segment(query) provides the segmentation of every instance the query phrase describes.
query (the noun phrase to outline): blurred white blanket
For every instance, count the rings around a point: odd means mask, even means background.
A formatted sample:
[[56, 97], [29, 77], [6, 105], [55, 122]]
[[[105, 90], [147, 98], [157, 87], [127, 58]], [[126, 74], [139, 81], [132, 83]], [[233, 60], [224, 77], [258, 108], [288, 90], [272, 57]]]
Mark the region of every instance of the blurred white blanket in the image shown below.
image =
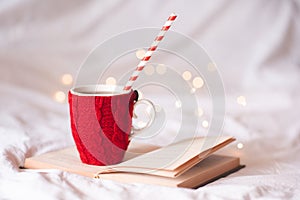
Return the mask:
[[[196, 1], [188, 3], [177, 1], [75, 1], [43, 1], [31, 0], [25, 1], [0, 1], [0, 156], [0, 197], [5, 199], [167, 199], [287, 199], [300, 197], [300, 91], [300, 47], [299, 2], [291, 0], [283, 1], [229, 1], [223, 0], [213, 1]], [[183, 33], [203, 45], [218, 65], [223, 79], [226, 92], [226, 118], [223, 133], [235, 136], [238, 142], [243, 144], [243, 149], [238, 149], [235, 144], [223, 151], [241, 157], [242, 163], [248, 165], [245, 169], [196, 190], [137, 184], [123, 184], [110, 181], [96, 180], [56, 170], [34, 171], [19, 169], [25, 158], [73, 145], [69, 124], [68, 105], [55, 102], [52, 95], [58, 90], [68, 91], [69, 87], [61, 84], [60, 77], [67, 72], [75, 76], [78, 68], [92, 48], [114, 35], [127, 30], [144, 27], [158, 27], [173, 10], [180, 16], [172, 30]], [[235, 102], [238, 95], [245, 95], [248, 105], [244, 107]]]

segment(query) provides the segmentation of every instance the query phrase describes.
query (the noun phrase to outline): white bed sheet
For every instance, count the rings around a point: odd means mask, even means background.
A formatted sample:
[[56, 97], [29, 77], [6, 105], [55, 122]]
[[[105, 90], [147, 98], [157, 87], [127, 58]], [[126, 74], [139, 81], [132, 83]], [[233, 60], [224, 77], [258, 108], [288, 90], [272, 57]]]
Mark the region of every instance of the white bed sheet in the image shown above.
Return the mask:
[[[247, 2], [218, 0], [213, 2], [203, 1], [188, 3], [169, 1], [160, 2], [156, 1], [92, 1], [88, 3], [83, 1], [43, 1], [32, 0], [24, 1], [0, 1], [0, 141], [0, 198], [5, 199], [153, 199], [177, 198], [182, 199], [296, 199], [300, 197], [300, 103], [300, 61], [299, 2], [290, 0], [273, 2], [256, 0]], [[70, 131], [67, 104], [61, 104], [53, 101], [53, 93], [58, 90], [67, 90], [70, 86], [62, 86], [59, 79], [63, 73], [70, 73], [75, 76], [79, 65], [95, 45], [122, 31], [143, 27], [158, 27], [172, 10], [180, 16], [174, 26], [174, 30], [188, 35], [204, 46], [218, 65], [223, 78], [226, 91], [226, 118], [224, 126], [224, 134], [234, 135], [244, 145], [243, 149], [236, 149], [236, 143], [224, 151], [230, 154], [240, 156], [242, 161], [247, 167], [227, 177], [195, 190], [138, 184], [123, 184], [110, 181], [92, 179], [56, 170], [47, 170], [40, 172], [18, 169], [27, 157], [70, 146], [73, 142]], [[245, 95], [247, 99], [247, 107], [242, 107], [235, 102], [238, 95]]]

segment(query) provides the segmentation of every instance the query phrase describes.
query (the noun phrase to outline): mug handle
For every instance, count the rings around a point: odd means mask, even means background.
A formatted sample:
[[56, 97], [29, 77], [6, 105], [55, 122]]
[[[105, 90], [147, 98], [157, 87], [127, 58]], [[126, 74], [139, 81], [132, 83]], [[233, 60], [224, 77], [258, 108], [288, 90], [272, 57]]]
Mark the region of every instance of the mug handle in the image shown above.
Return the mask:
[[142, 99], [135, 102], [133, 112], [133, 118], [137, 119], [138, 117], [135, 113], [135, 109], [138, 105], [143, 104], [149, 106], [145, 109], [151, 108], [149, 109], [153, 110], [153, 112], [146, 110], [145, 114], [146, 113], [149, 119], [143, 126], [136, 124], [132, 123], [132, 127], [131, 136], [137, 131], [140, 131], [144, 129], [150, 127], [153, 122], [155, 118], [156, 113], [155, 111], [155, 107], [153, 103], [150, 100], [146, 99]]

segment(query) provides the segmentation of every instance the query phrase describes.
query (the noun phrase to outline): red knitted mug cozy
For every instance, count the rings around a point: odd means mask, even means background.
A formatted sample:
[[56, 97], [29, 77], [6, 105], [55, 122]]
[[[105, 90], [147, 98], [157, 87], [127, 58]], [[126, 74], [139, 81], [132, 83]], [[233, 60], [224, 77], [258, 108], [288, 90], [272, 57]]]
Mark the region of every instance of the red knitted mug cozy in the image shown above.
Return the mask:
[[110, 96], [79, 96], [69, 92], [68, 97], [70, 108], [71, 124], [72, 134], [78, 151], [82, 162], [87, 164], [98, 165], [109, 165], [119, 163], [123, 159], [125, 151], [126, 151], [129, 143], [129, 135], [131, 131], [133, 110], [133, 106], [138, 97], [137, 91], [130, 91], [129, 93]]

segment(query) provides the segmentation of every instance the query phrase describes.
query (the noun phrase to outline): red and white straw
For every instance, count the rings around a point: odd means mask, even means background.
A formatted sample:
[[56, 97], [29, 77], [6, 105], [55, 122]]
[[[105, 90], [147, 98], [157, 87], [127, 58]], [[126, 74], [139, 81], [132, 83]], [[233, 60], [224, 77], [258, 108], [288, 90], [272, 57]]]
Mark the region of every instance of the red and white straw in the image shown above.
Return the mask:
[[159, 33], [147, 51], [144, 56], [139, 63], [137, 67], [131, 76], [129, 80], [125, 86], [124, 86], [123, 90], [127, 91], [131, 89], [134, 82], [138, 78], [139, 74], [144, 68], [150, 59], [154, 51], [156, 50], [159, 43], [163, 39], [165, 34], [169, 29], [176, 18], [177, 16], [176, 14], [172, 13], [161, 29]]

